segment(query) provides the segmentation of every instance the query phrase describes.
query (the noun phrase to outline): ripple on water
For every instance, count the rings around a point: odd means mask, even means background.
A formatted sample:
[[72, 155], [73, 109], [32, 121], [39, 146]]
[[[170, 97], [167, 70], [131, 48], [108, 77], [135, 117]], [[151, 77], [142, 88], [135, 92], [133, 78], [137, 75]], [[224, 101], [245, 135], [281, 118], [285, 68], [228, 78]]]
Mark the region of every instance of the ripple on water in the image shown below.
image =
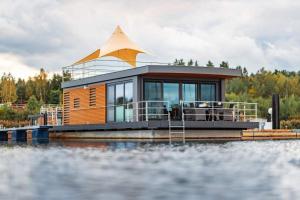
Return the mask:
[[100, 148], [94, 147], [77, 148], [70, 144], [64, 145], [51, 144], [44, 146], [4, 146], [0, 146], [0, 199], [108, 199], [112, 200], [125, 199], [197, 199], [201, 198], [206, 199], [299, 199], [300, 195], [300, 141], [292, 140], [288, 141], [233, 142], [221, 143], [189, 143], [185, 145], [175, 145], [132, 143], [101, 143]]

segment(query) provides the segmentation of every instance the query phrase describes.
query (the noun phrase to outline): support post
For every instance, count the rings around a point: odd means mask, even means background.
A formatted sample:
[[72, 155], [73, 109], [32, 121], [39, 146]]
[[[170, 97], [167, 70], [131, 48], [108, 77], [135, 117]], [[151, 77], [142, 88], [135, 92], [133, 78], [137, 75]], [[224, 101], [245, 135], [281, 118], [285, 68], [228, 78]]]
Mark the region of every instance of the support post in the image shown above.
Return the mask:
[[280, 117], [279, 119], [280, 113], [280, 104], [279, 95], [277, 94], [273, 94], [272, 97], [272, 128], [275, 129], [280, 129]]

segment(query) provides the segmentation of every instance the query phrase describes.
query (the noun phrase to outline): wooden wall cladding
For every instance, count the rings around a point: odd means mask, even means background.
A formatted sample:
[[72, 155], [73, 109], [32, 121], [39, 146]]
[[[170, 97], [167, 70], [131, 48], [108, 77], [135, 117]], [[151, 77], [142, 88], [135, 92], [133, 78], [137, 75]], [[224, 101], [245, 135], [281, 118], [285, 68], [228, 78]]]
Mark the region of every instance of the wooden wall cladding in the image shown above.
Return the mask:
[[[106, 88], [105, 84], [96, 84], [94, 85], [89, 85], [88, 87], [72, 88], [64, 89], [64, 104], [64, 112], [63, 116], [64, 120], [63, 119], [64, 124], [74, 125], [77, 124], [106, 124]], [[90, 93], [91, 95], [91, 91], [96, 90], [96, 104], [91, 102]], [[74, 98], [77, 102], [79, 98], [79, 107], [74, 109]], [[94, 98], [91, 99], [94, 101]], [[75, 103], [78, 104], [78, 102]]]

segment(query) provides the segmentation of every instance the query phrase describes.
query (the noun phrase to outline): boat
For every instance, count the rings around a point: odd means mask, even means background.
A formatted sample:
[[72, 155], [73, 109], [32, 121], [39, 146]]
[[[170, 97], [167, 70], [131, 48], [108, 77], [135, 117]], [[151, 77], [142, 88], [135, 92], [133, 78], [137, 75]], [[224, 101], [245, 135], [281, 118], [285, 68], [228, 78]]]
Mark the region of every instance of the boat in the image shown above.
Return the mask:
[[[93, 138], [165, 138], [180, 137], [184, 139], [189, 136], [194, 138], [203, 137], [240, 137], [241, 130], [258, 128], [257, 115], [257, 103], [237, 102], [228, 102], [225, 98], [226, 80], [233, 78], [241, 77], [242, 73], [239, 69], [222, 68], [216, 67], [184, 66], [176, 64], [153, 62], [140, 62], [136, 59], [138, 55], [146, 52], [131, 41], [119, 26], [104, 45], [89, 55], [69, 66], [63, 68], [64, 80], [62, 84], [63, 94], [63, 124], [52, 128], [53, 137], [66, 137]], [[106, 57], [115, 58], [115, 60], [105, 60]]]

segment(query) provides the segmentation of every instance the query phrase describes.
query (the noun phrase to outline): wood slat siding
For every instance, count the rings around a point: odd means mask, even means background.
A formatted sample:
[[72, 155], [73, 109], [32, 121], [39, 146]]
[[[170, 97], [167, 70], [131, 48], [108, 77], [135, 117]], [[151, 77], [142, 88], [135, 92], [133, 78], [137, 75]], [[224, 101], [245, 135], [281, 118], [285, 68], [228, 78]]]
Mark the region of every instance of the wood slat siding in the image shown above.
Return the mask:
[[64, 91], [63, 94], [63, 123], [65, 124], [69, 124], [70, 122], [70, 93], [68, 91]]
[[[81, 88], [72, 88], [64, 89], [64, 112], [63, 117], [63, 121], [65, 125], [86, 124], [106, 124], [106, 108], [105, 110], [106, 103], [106, 88], [105, 84], [97, 84], [91, 85], [87, 88], [79, 87]], [[96, 104], [90, 102], [91, 100], [94, 101], [94, 98], [90, 99], [90, 89], [95, 88], [96, 98]], [[74, 108], [74, 99], [79, 99], [80, 104], [79, 108]], [[70, 94], [67, 97], [65, 94]]]

